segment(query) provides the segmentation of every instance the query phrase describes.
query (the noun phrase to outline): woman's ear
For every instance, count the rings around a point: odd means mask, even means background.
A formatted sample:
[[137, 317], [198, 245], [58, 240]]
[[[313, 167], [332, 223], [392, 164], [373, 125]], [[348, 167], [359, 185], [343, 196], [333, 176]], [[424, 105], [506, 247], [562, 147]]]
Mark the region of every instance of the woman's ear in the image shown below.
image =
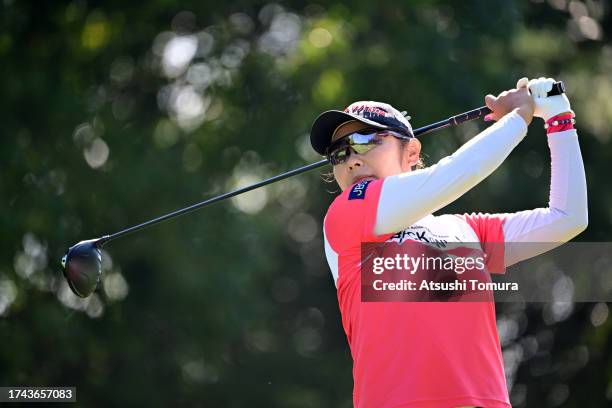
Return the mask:
[[404, 149], [402, 157], [402, 171], [406, 172], [411, 171], [414, 166], [419, 162], [421, 149], [421, 144], [419, 140], [415, 138], [411, 138], [408, 143], [404, 144]]

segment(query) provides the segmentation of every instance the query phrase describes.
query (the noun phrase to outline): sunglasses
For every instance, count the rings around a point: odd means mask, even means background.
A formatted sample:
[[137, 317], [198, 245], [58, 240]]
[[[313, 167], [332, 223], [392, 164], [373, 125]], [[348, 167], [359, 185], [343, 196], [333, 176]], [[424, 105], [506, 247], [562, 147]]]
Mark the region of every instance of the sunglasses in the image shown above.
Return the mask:
[[382, 144], [382, 141], [385, 136], [393, 136], [402, 140], [409, 140], [413, 136], [408, 136], [391, 130], [369, 129], [366, 129], [350, 134], [332, 143], [328, 149], [326, 156], [332, 165], [338, 165], [346, 162], [352, 151], [361, 155], [368, 152], [378, 145]]

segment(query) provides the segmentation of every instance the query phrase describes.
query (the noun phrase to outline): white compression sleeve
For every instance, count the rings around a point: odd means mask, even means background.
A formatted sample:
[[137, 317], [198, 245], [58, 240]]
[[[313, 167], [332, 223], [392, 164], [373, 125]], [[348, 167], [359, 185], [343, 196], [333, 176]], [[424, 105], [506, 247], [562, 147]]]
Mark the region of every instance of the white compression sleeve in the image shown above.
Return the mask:
[[[586, 178], [576, 130], [569, 130], [562, 132], [554, 133], [548, 136], [548, 143], [551, 154], [551, 182], [548, 208], [541, 208], [513, 213], [499, 215], [504, 218], [503, 229], [506, 244], [505, 263], [508, 266], [550, 250], [571, 239], [586, 228], [588, 221]], [[536, 245], [524, 244], [513, 245], [513, 243], [540, 243]]]
[[453, 154], [441, 160], [434, 165], [424, 169], [404, 173], [386, 178], [383, 185], [378, 206], [374, 233], [379, 235], [401, 231], [420, 219], [436, 211], [457, 199], [493, 172], [526, 135], [527, 125], [522, 117], [515, 110], [466, 143]]

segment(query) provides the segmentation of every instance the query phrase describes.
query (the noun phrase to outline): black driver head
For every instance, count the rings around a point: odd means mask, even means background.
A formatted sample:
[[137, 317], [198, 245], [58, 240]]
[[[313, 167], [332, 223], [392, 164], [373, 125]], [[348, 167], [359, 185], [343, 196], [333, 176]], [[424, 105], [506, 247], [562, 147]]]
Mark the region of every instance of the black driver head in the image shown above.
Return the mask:
[[101, 244], [100, 239], [93, 239], [80, 242], [69, 248], [66, 254], [62, 259], [63, 273], [72, 291], [78, 296], [84, 298], [92, 294], [95, 290], [100, 280], [101, 274], [101, 253], [100, 248]]

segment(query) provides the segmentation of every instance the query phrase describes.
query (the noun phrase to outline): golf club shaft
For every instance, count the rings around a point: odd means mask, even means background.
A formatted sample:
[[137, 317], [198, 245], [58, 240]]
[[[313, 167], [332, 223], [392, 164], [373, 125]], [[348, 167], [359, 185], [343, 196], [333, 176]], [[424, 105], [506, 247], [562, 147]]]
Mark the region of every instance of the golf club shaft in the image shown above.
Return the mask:
[[[317, 162], [289, 171], [246, 187], [241, 188], [203, 201], [137, 225], [128, 228], [110, 235], [106, 235], [98, 239], [98, 245], [101, 246], [114, 239], [127, 234], [161, 222], [196, 210], [219, 201], [229, 198], [298, 174], [321, 167], [329, 163], [326, 158]], [[461, 123], [466, 120], [470, 120], [475, 119], [487, 113], [488, 108], [482, 107], [475, 110], [469, 111], [417, 129], [413, 132], [415, 136], [426, 134], [438, 129]], [[456, 118], [463, 117], [469, 114], [470, 117], [457, 122]], [[482, 113], [473, 113], [478, 111]]]
[[[103, 236], [97, 240], [97, 245], [101, 247], [106, 243], [116, 238], [172, 218], [177, 217], [209, 205], [261, 187], [323, 166], [327, 164], [329, 160], [325, 159], [314, 163], [292, 170], [248, 186], [214, 197], [156, 218], [128, 228], [110, 235]], [[417, 129], [413, 131], [415, 137], [426, 134], [436, 130], [460, 124], [466, 121], [470, 121], [491, 113], [491, 110], [485, 106], [465, 112]], [[557, 82], [547, 96], [559, 95], [564, 92], [563, 82]]]
[[322, 166], [328, 163], [327, 159], [319, 161], [290, 171], [289, 171], [262, 181], [203, 201], [148, 221], [128, 228], [113, 234], [104, 236], [99, 239], [99, 246], [103, 245], [111, 240], [121, 236], [161, 222], [171, 218], [177, 217], [196, 210], [213, 203], [224, 200], [255, 189], [284, 179]]

